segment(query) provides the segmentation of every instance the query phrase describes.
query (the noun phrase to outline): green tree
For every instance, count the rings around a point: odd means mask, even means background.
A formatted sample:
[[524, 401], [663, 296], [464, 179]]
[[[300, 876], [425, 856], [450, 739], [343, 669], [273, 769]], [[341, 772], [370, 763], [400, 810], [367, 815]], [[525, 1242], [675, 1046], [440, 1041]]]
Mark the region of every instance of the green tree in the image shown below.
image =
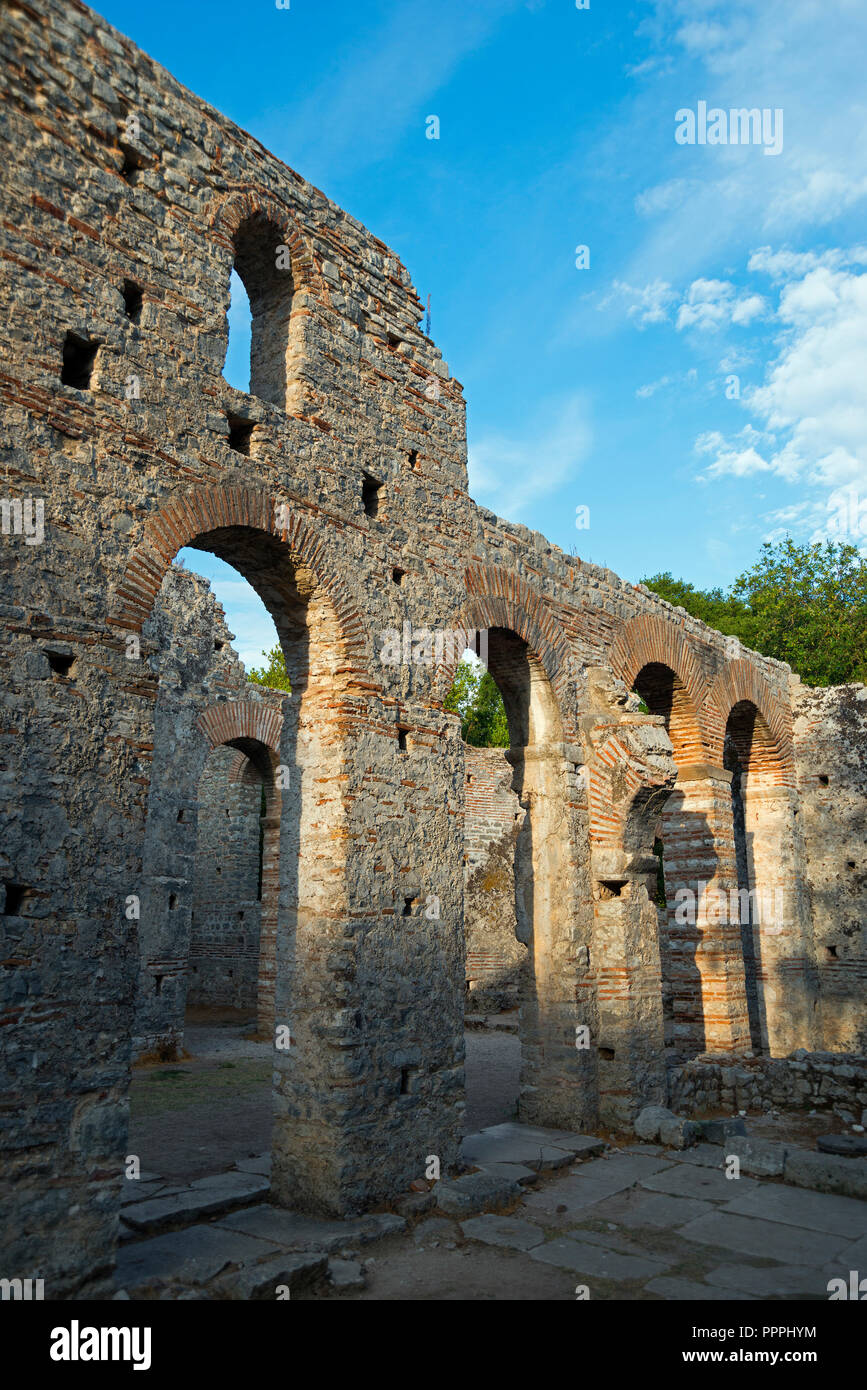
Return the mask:
[[285, 665], [285, 659], [282, 649], [279, 644], [268, 651], [263, 651], [262, 656], [267, 664], [261, 668], [252, 668], [247, 674], [248, 679], [258, 684], [287, 692], [292, 691]]
[[479, 747], [509, 747], [508, 725], [501, 695], [491, 675], [480, 665], [464, 658], [458, 663], [453, 683], [444, 703], [446, 710], [460, 715], [462, 738], [468, 744]]
[[675, 580], [670, 572], [644, 579], [645, 586], [726, 634], [738, 637], [746, 646], [791, 665], [807, 685], [824, 686], [867, 680], [867, 559], [851, 544], [830, 541], [800, 544], [788, 537], [776, 544], [764, 543], [756, 564], [739, 576], [727, 593], [720, 589], [703, 591], [682, 580]]
[[661, 597], [675, 606], [681, 607], [710, 626], [727, 635], [735, 635], [744, 640], [743, 634], [749, 614], [745, 603], [720, 589], [699, 590], [685, 580], [677, 579], [669, 571], [646, 578], [641, 581]]

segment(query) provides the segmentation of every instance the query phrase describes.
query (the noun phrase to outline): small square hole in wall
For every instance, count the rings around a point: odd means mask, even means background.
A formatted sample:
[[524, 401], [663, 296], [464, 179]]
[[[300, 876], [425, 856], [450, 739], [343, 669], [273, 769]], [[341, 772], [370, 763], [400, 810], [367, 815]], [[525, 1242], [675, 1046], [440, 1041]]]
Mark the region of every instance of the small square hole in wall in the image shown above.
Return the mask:
[[818, 779], [819, 783], [825, 786], [829, 785], [829, 776], [826, 774], [819, 774]]
[[147, 158], [133, 147], [122, 142], [121, 147], [123, 155], [123, 161], [120, 172], [123, 179], [132, 186], [137, 185], [140, 171], [147, 167], [149, 162]]
[[390, 333], [387, 336], [387, 345], [389, 350], [393, 352], [397, 351], [401, 340], [397, 335]]
[[156, 995], [160, 995], [162, 990], [162, 984], [164, 976], [161, 974], [154, 975], [154, 991]]
[[100, 345], [98, 341], [89, 340], [71, 332], [67, 332], [63, 348], [63, 362], [61, 372], [61, 383], [79, 390], [89, 390], [92, 374], [97, 352]]
[[832, 959], [837, 959], [837, 948], [836, 944], [832, 944], [827, 946], [826, 947], [827, 958]]
[[370, 475], [365, 473], [362, 480], [362, 503], [365, 514], [370, 517], [377, 517], [379, 510], [379, 494], [383, 485]]
[[214, 639], [214, 651], [218, 652], [222, 650], [224, 646], [224, 642], [218, 639]]
[[405, 577], [406, 571], [398, 567], [394, 567], [392, 570], [392, 578], [393, 582], [399, 585], [401, 584], [404, 577]]
[[179, 823], [184, 822], [185, 818], [185, 814], [184, 809], [180, 809], [177, 815], [177, 822]]
[[139, 323], [143, 302], [143, 292], [141, 287], [133, 281], [125, 279], [123, 283], [123, 295], [125, 312], [128, 319], [134, 323]]
[[413, 907], [415, 903], [415, 897], [404, 897], [404, 904], [402, 912], [402, 917], [409, 917], [413, 915]]
[[398, 725], [397, 735], [398, 739], [398, 752], [407, 752], [407, 728]]
[[229, 413], [227, 417], [229, 428], [229, 435], [228, 442], [230, 448], [245, 455], [250, 455], [250, 442], [254, 427], [254, 422], [247, 420]]
[[73, 670], [75, 662], [75, 657], [70, 654], [49, 650], [44, 651], [50, 668], [55, 674], [68, 678]]
[[416, 469], [418, 465], [418, 451], [414, 449], [409, 451], [408, 458], [409, 465], [411, 469]]
[[856, 866], [856, 862], [851, 860], [847, 860], [847, 869], [854, 870]]
[[605, 1046], [600, 1045], [598, 1051], [600, 1059], [605, 1060], [614, 1060], [615, 1056], [615, 1049]]
[[27, 886], [11, 882], [5, 882], [5, 904], [3, 910], [3, 915], [10, 916], [15, 916], [19, 915], [27, 893]]
[[169, 900], [168, 905], [170, 910], [174, 910], [177, 905], [177, 895], [172, 892], [169, 896]]

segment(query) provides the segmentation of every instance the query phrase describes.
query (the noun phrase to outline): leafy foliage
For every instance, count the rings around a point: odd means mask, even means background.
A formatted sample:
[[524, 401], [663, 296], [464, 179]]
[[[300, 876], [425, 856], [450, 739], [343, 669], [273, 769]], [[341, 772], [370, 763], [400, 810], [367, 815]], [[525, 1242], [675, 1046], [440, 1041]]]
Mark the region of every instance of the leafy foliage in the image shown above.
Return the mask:
[[285, 665], [285, 658], [281, 647], [277, 645], [269, 651], [261, 653], [268, 665], [261, 668], [253, 668], [247, 672], [248, 679], [258, 684], [287, 692], [292, 691]]
[[490, 673], [480, 665], [463, 658], [456, 668], [454, 682], [444, 703], [447, 711], [461, 715], [462, 739], [473, 747], [508, 747], [510, 742], [507, 721], [501, 695]]
[[727, 593], [719, 588], [703, 591], [667, 572], [644, 579], [642, 583], [668, 601], [681, 607], [725, 634], [738, 637], [744, 645], [791, 665], [807, 685], [824, 686], [867, 680], [867, 560], [854, 545], [829, 541], [800, 544], [788, 537], [776, 544], [764, 543], [757, 563], [738, 577]]

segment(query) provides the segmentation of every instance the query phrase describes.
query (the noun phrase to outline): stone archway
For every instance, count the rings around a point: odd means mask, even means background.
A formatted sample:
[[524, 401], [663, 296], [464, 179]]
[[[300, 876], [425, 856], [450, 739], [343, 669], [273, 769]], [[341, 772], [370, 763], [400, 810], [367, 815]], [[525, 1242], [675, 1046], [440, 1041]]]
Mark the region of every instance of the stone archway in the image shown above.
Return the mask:
[[235, 749], [237, 757], [228, 777], [238, 781], [247, 780], [251, 770], [255, 770], [264, 803], [261, 819], [261, 883], [258, 919], [258, 952], [256, 1002], [257, 1026], [259, 1037], [273, 1039], [275, 1023], [276, 958], [280, 877], [280, 839], [283, 789], [280, 762], [280, 746], [283, 718], [277, 709], [251, 701], [214, 704], [199, 717], [198, 726], [208, 739], [211, 751], [223, 745]]
[[[652, 807], [663, 804], [674, 777], [667, 738], [648, 717], [621, 713], [622, 699], [605, 671], [577, 673], [571, 650], [544, 600], [518, 577], [491, 567], [475, 566], [466, 572], [468, 599], [460, 617], [465, 629], [486, 630], [489, 668], [503, 696], [509, 724], [513, 786], [525, 810], [515, 855], [516, 916], [530, 949], [532, 966], [522, 1009], [522, 1074], [519, 1116], [528, 1121], [574, 1128], [627, 1122], [641, 1105], [665, 1099], [657, 919], [646, 886]], [[445, 664], [438, 678], [444, 691], [453, 669]]]
[[[346, 1093], [334, 1086], [327, 1052], [323, 1058], [322, 1034], [333, 1035], [333, 1019], [341, 1014], [346, 993], [345, 966], [336, 962], [351, 908], [347, 867], [346, 728], [360, 716], [353, 699], [365, 662], [363, 628], [329, 562], [322, 543], [286, 504], [279, 511], [272, 496], [251, 488], [212, 487], [174, 499], [149, 521], [117, 592], [116, 621], [120, 629], [140, 629], [170, 559], [183, 544], [209, 550], [238, 570], [259, 594], [275, 622], [292, 688], [279, 731], [279, 761], [283, 776], [279, 838], [279, 903], [273, 936], [274, 1024], [288, 1047], [274, 1047], [275, 1115], [271, 1189], [284, 1204], [337, 1212], [359, 1204], [360, 1170], [366, 1167], [362, 1140], [357, 1147], [354, 1172], [345, 1162], [346, 1135], [363, 1123]], [[231, 712], [218, 704], [199, 723], [204, 745], [228, 741], [248, 752], [257, 738], [275, 758], [276, 720], [250, 706]], [[348, 1017], [334, 1045], [358, 1026]]]
[[736, 869], [726, 912], [730, 929], [740, 932], [747, 964], [748, 1026], [752, 1050], [780, 1057], [799, 1047], [816, 1047], [820, 1025], [817, 1015], [817, 973], [808, 888], [796, 867], [804, 854], [800, 828], [790, 714], [764, 683], [753, 662], [733, 660], [719, 674], [708, 695], [708, 721], [713, 730], [714, 746], [729, 772], [732, 793], [728, 817]]
[[614, 670], [644, 701], [651, 713], [662, 717], [672, 743], [678, 778], [659, 821], [664, 856], [665, 918], [661, 932], [662, 985], [666, 1018], [666, 1042], [679, 1056], [688, 1057], [707, 1052], [737, 1052], [749, 1047], [742, 941], [738, 927], [716, 913], [708, 915], [707, 906], [719, 894], [727, 895], [737, 882], [731, 842], [731, 773], [712, 757], [706, 714], [707, 684], [688, 638], [660, 617], [643, 614], [624, 625], [612, 652]]
[[172, 710], [165, 719], [159, 698], [157, 706], [158, 736], [150, 787], [142, 866], [142, 915], [139, 932], [140, 968], [136, 1011], [135, 1050], [148, 1056], [171, 1060], [182, 1050], [189, 981], [195, 865], [200, 849], [200, 784], [210, 755], [220, 747], [232, 748], [239, 763], [236, 774], [254, 762], [264, 789], [266, 804], [263, 820], [263, 888], [257, 935], [260, 959], [257, 1007], [260, 1032], [274, 1035], [274, 966], [279, 878], [280, 790], [273, 773], [279, 757], [282, 714], [263, 694], [262, 701], [225, 699], [207, 707], [179, 741], [164, 735], [172, 720]]

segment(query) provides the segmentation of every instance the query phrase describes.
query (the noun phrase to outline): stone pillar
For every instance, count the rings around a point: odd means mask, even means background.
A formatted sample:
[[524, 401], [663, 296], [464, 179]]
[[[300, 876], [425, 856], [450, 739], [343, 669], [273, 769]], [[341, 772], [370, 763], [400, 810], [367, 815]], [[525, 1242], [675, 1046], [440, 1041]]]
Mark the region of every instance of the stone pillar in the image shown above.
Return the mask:
[[[583, 922], [577, 890], [576, 839], [570, 798], [579, 779], [564, 756], [564, 744], [555, 744], [508, 750], [508, 758], [515, 769], [515, 785], [526, 814], [518, 834], [515, 855], [515, 902], [518, 939], [527, 945], [530, 956], [520, 1010], [521, 1058], [519, 1117], [524, 1122], [568, 1129], [594, 1127], [597, 1121], [595, 1059], [596, 1024], [594, 991], [588, 990], [590, 929], [586, 911]], [[580, 1040], [575, 1028], [587, 1028], [590, 1046], [576, 1045]]]
[[262, 822], [263, 841], [257, 1008], [257, 1032], [261, 1039], [273, 1040], [275, 1035], [275, 997], [276, 949], [280, 876], [279, 872], [280, 854], [280, 789], [272, 785], [266, 787], [266, 812]]
[[643, 1106], [666, 1103], [666, 1080], [658, 912], [647, 891], [656, 874], [657, 862], [652, 852], [654, 831], [676, 778], [672, 746], [662, 718], [628, 710], [629, 693], [602, 673], [592, 684], [599, 704], [607, 703], [610, 713], [588, 716], [581, 722], [588, 746], [590, 869], [594, 919], [591, 958], [597, 997], [597, 1044], [600, 1123], [618, 1127], [630, 1124]]
[[284, 721], [280, 763], [290, 771], [281, 816], [281, 881], [276, 950], [275, 1025], [288, 1028], [292, 1045], [275, 1048], [275, 1113], [272, 1153], [272, 1191], [278, 1203], [294, 1209], [339, 1216], [355, 1214], [408, 1190], [435, 1157], [443, 1177], [456, 1163], [463, 1106], [463, 1018], [465, 959], [463, 928], [463, 768], [459, 720], [435, 709], [396, 705], [371, 697], [369, 710], [357, 699], [351, 707], [321, 706], [299, 718], [298, 705], [292, 701]]
[[762, 1047], [772, 1056], [784, 1056], [798, 1048], [813, 1049], [821, 1044], [817, 980], [808, 890], [803, 872], [803, 854], [797, 822], [798, 798], [792, 787], [760, 785], [746, 777], [743, 796], [749, 883], [753, 897], [750, 916], [756, 968]]
[[648, 862], [634, 858], [625, 850], [596, 847], [591, 858], [594, 892], [594, 931], [591, 952], [597, 991], [599, 1123], [616, 1128], [630, 1125], [640, 1109], [649, 1104], [665, 1104], [666, 1095], [658, 914], [647, 892]]
[[731, 772], [701, 763], [682, 767], [662, 817], [667, 915], [667, 948], [663, 953], [669, 971], [673, 1018], [672, 1045], [685, 1054], [749, 1051], [750, 1039], [741, 933], [737, 917], [729, 921], [729, 912], [715, 910], [737, 886], [732, 816]]

